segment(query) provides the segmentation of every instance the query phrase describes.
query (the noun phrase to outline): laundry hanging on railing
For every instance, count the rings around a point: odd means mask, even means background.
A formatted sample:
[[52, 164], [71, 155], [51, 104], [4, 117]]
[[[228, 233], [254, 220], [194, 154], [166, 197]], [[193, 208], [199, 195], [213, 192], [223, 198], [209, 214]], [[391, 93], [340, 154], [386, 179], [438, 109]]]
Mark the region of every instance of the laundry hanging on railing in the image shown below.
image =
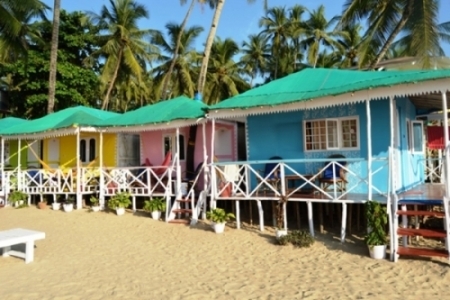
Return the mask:
[[[443, 126], [428, 126], [427, 129], [427, 146], [429, 149], [436, 150], [444, 149], [445, 148], [444, 135]], [[449, 129], [449, 137], [450, 135], [450, 127]]]

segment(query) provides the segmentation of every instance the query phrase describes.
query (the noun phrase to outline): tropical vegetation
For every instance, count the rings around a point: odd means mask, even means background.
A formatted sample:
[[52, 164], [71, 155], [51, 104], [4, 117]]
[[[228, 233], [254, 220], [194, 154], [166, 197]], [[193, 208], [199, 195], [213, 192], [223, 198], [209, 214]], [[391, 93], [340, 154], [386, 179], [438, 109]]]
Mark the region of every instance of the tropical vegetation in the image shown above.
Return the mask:
[[[329, 19], [325, 6], [319, 5], [311, 9], [300, 5], [267, 7], [267, 1], [241, 1], [244, 6], [253, 2], [265, 5], [264, 13], [259, 18], [259, 32], [251, 33], [243, 42], [215, 35], [223, 8], [230, 1], [220, 0], [180, 0], [180, 5], [189, 3], [186, 15], [180, 20], [164, 24], [159, 28], [140, 28], [139, 23], [151, 17], [151, 7], [141, 0], [110, 0], [97, 12], [68, 12], [63, 9], [60, 0], [54, 0], [53, 20], [46, 19], [52, 9], [39, 0], [10, 0], [0, 0], [0, 89], [9, 100], [9, 114], [32, 119], [73, 105], [83, 105], [121, 112], [159, 101], [183, 95], [194, 98], [198, 92], [208, 104], [216, 103], [258, 85], [283, 77], [306, 67], [374, 69], [381, 61], [402, 56], [415, 56], [421, 68], [433, 68], [432, 57], [445, 55], [441, 45], [450, 42], [450, 22], [438, 23], [439, 0], [343, 0], [342, 13]], [[213, 10], [212, 27], [206, 28], [187, 22], [195, 5], [205, 5]], [[199, 40], [202, 32], [207, 32], [206, 40]]]

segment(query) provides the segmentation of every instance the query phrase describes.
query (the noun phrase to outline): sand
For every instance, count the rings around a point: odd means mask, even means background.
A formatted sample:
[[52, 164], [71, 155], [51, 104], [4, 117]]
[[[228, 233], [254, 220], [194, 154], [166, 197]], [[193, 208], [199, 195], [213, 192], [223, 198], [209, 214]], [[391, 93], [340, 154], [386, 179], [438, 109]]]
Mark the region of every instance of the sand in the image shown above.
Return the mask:
[[347, 243], [341, 244], [336, 236], [317, 234], [317, 241], [311, 248], [303, 249], [275, 245], [273, 231], [260, 232], [250, 227], [239, 230], [229, 226], [223, 235], [216, 235], [205, 223], [192, 228], [187, 226], [167, 224], [161, 221], [154, 221], [146, 215], [127, 213], [124, 217], [105, 212], [93, 213], [83, 210], [67, 213], [30, 207], [22, 209], [0, 208], [0, 230], [19, 227], [46, 232], [46, 239], [36, 242], [34, 262], [25, 265], [24, 260], [12, 257], [0, 257], [0, 299], [268, 299], [417, 299], [435, 296], [442, 298], [447, 295], [450, 287], [449, 263], [442, 259], [400, 259], [397, 264], [387, 260], [377, 261], [369, 258], [367, 249], [358, 238], [350, 236]]

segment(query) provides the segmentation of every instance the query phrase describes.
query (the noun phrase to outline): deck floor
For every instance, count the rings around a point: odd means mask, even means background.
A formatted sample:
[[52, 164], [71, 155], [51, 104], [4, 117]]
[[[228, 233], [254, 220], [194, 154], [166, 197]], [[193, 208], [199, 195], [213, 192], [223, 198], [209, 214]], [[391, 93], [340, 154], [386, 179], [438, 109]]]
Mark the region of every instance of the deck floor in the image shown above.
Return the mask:
[[445, 194], [445, 188], [444, 184], [436, 183], [430, 184], [432, 183], [424, 183], [413, 188], [407, 191], [399, 193], [398, 196], [399, 201], [442, 201]]

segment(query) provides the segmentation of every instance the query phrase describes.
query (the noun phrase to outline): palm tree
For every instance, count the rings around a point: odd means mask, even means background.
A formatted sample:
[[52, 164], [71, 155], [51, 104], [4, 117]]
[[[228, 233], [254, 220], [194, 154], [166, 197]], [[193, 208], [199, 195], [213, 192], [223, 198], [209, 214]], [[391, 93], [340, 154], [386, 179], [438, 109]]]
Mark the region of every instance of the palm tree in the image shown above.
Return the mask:
[[103, 6], [99, 15], [93, 13], [89, 13], [94, 23], [98, 23], [100, 27], [105, 29], [106, 33], [99, 36], [100, 49], [96, 51], [91, 55], [90, 59], [102, 56], [106, 59], [104, 67], [102, 72], [101, 79], [107, 89], [102, 104], [102, 109], [106, 109], [121, 68], [126, 68], [139, 82], [145, 68], [145, 62], [151, 60], [156, 50], [157, 49], [143, 40], [149, 36], [155, 31], [149, 30], [140, 30], [137, 24], [140, 19], [144, 18], [148, 18], [148, 10], [142, 5], [133, 0], [110, 0], [110, 8]]
[[[369, 68], [373, 69], [385, 55], [400, 33], [404, 31], [411, 34], [409, 42], [411, 52], [417, 55], [424, 55], [435, 54], [438, 47], [439, 36], [438, 29], [437, 18], [436, 18], [439, 6], [439, 0], [392, 0], [388, 1], [368, 0], [346, 0], [344, 6], [341, 24], [347, 24], [358, 23], [366, 19], [369, 26], [365, 36], [365, 42], [364, 49], [369, 49], [377, 46], [376, 56], [370, 61]], [[368, 46], [369, 42], [373, 45]]]
[[269, 39], [270, 39], [272, 47], [271, 51], [272, 57], [275, 61], [274, 70], [274, 79], [278, 78], [277, 74], [279, 67], [278, 68], [279, 60], [283, 57], [282, 49], [286, 49], [288, 45], [288, 40], [290, 36], [291, 32], [291, 23], [287, 15], [287, 9], [284, 7], [275, 7], [267, 10], [266, 15], [261, 18], [259, 22], [259, 26], [264, 28], [261, 33]]
[[157, 60], [161, 64], [153, 70], [156, 74], [155, 79], [156, 83], [163, 81], [162, 88], [165, 89], [157, 94], [169, 95], [174, 96], [185, 95], [192, 98], [194, 95], [195, 84], [193, 80], [194, 70], [191, 65], [190, 57], [197, 55], [194, 46], [195, 40], [204, 29], [199, 26], [192, 26], [182, 31], [182, 25], [178, 25], [173, 23], [166, 24], [169, 40], [166, 40], [161, 32], [158, 32], [153, 35], [151, 42], [155, 45], [160, 47], [168, 55], [161, 54]]
[[37, 18], [45, 19], [45, 13], [49, 8], [45, 4], [38, 0], [25, 0], [21, 1], [13, 0], [0, 0], [0, 63], [10, 62], [14, 61], [22, 55], [26, 55], [29, 48], [29, 44], [32, 39], [35, 42], [39, 40], [39, 33], [30, 22]]
[[[218, 25], [219, 25], [220, 18], [223, 8], [225, 4], [225, 0], [212, 0], [215, 1], [215, 10], [205, 46], [200, 70], [198, 79], [197, 88], [198, 94], [202, 95], [206, 80], [206, 76], [208, 68], [208, 64], [211, 51], [211, 48], [215, 38]], [[267, 8], [268, 0], [264, 0], [264, 7]], [[247, 0], [248, 3], [252, 3], [256, 0]]]
[[342, 47], [334, 38], [346, 35], [344, 31], [331, 30], [331, 28], [335, 23], [337, 21], [337, 17], [332, 18], [331, 20], [327, 20], [325, 16], [325, 8], [322, 4], [317, 9], [310, 12], [310, 16], [305, 25], [306, 25], [305, 31], [306, 39], [302, 43], [304, 47], [308, 49], [308, 62], [315, 67], [317, 63], [318, 58], [321, 51], [320, 47], [322, 44], [329, 47], [338, 49]]
[[244, 41], [242, 44], [242, 49], [241, 51], [243, 54], [240, 60], [243, 67], [250, 76], [251, 80], [250, 82], [250, 86], [254, 85], [253, 84], [253, 80], [258, 76], [263, 76], [267, 69], [267, 62], [270, 57], [270, 45], [268, 42], [268, 38], [263, 35], [260, 34], [256, 35], [251, 35], [248, 37], [248, 41]]
[[51, 42], [50, 64], [49, 75], [49, 88], [47, 110], [47, 114], [53, 113], [55, 102], [56, 79], [57, 67], [57, 60], [58, 42], [59, 30], [60, 16], [61, 0], [54, 0], [53, 17], [52, 37]]
[[340, 65], [341, 68], [349, 68], [358, 66], [358, 61], [360, 61], [360, 47], [363, 41], [363, 37], [361, 35], [362, 26], [358, 24], [351, 24], [353, 25], [348, 25], [343, 28], [343, 31], [347, 33], [347, 34], [339, 38], [338, 38], [337, 42], [341, 44], [339, 53], [342, 58]]
[[205, 99], [208, 99], [207, 104], [213, 104], [242, 92], [250, 88], [249, 84], [241, 77], [239, 73], [240, 71], [239, 64], [232, 59], [239, 53], [239, 46], [231, 39], [226, 39], [222, 41], [221, 39], [217, 37], [211, 49], [211, 59], [207, 75], [207, 83], [205, 89]]

